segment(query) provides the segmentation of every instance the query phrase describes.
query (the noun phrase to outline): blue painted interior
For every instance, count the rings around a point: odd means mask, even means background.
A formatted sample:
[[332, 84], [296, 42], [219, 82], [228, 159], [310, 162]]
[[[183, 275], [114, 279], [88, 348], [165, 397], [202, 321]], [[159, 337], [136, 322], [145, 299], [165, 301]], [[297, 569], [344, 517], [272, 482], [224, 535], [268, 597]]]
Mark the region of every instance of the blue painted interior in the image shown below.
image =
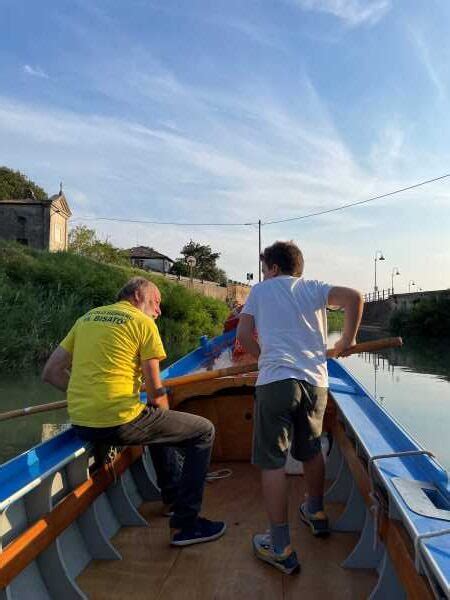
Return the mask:
[[[418, 450], [423, 449], [351, 375], [339, 362], [331, 359], [328, 363], [329, 372], [332, 377], [354, 387], [358, 393], [333, 392], [333, 396], [347, 423], [353, 431], [357, 440], [364, 449], [368, 457], [384, 454], [410, 450]], [[450, 521], [421, 516], [411, 511], [405, 503], [392, 482], [392, 477], [401, 477], [406, 479], [431, 482], [439, 489], [441, 504], [447, 507], [450, 503], [450, 491], [448, 475], [444, 468], [435, 460], [425, 455], [402, 457], [380, 459], [375, 462], [375, 470], [391, 496], [396, 502], [403, 516], [403, 522], [413, 536], [434, 531], [438, 532], [450, 528]], [[439, 572], [441, 583], [445, 589], [446, 593], [450, 593], [450, 534], [424, 542], [427, 550], [434, 563], [433, 572]]]
[[205, 336], [200, 337], [200, 346], [196, 349], [183, 357], [162, 371], [162, 379], [181, 376], [206, 366], [213, 360], [218, 357], [223, 350], [231, 346], [234, 342], [236, 334], [236, 330], [225, 333], [210, 340]]
[[85, 443], [77, 437], [72, 429], [69, 429], [42, 443], [14, 458], [0, 466], [0, 507], [7, 501], [7, 499], [21, 489], [27, 486], [36, 479], [47, 476], [54, 471], [55, 467], [62, 462], [70, 460], [74, 453], [85, 447]]

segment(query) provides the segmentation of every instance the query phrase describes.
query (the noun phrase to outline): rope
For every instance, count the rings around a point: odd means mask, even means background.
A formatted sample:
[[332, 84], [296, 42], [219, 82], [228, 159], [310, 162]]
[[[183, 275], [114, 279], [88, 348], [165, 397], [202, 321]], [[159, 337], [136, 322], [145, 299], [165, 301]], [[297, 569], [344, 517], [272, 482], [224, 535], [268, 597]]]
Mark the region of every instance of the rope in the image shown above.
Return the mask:
[[229, 478], [232, 474], [232, 470], [227, 468], [223, 469], [222, 469], [215, 471], [208, 472], [206, 476], [206, 482], [210, 482], [222, 479]]

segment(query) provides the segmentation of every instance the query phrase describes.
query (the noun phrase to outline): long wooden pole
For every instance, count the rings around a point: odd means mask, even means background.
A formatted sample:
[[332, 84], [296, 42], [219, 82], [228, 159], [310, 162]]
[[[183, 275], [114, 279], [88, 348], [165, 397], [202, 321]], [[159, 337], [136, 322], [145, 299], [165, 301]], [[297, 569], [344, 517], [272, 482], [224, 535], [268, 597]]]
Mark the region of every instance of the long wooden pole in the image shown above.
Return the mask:
[[[221, 369], [190, 374], [172, 378], [168, 378], [164, 380], [164, 385], [171, 388], [193, 383], [253, 372], [258, 370], [257, 362], [248, 364], [239, 365]], [[402, 347], [402, 340], [399, 336], [360, 343], [348, 348], [346, 352], [341, 355], [343, 357], [349, 356], [353, 354], [365, 352], [373, 352], [389, 348]], [[67, 407], [67, 400], [27, 407], [5, 412], [0, 414], [0, 421], [3, 421], [19, 417], [58, 409]], [[332, 358], [336, 356], [334, 349], [327, 349], [327, 358]]]

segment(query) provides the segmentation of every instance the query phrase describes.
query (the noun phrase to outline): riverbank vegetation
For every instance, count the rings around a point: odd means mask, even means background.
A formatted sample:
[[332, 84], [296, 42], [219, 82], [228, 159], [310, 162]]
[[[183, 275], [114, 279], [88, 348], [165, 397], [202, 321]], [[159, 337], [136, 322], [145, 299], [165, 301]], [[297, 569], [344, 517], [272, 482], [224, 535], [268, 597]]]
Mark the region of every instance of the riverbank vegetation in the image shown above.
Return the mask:
[[410, 310], [398, 310], [391, 316], [389, 327], [392, 333], [408, 337], [424, 337], [439, 338], [450, 335], [450, 297], [444, 298], [440, 297], [420, 300]]
[[125, 266], [105, 264], [71, 253], [52, 253], [35, 250], [13, 243], [0, 241], [0, 372], [17, 372], [22, 369], [35, 369], [40, 367], [77, 318], [94, 306], [112, 303], [119, 288], [132, 276], [141, 275], [155, 282], [161, 290], [163, 316], [157, 320], [170, 362], [197, 346], [199, 336], [205, 334], [211, 336], [219, 334], [229, 310], [224, 302], [202, 296], [159, 276]]
[[327, 317], [328, 329], [330, 332], [339, 331], [343, 328], [344, 320], [344, 312], [341, 310], [327, 310]]

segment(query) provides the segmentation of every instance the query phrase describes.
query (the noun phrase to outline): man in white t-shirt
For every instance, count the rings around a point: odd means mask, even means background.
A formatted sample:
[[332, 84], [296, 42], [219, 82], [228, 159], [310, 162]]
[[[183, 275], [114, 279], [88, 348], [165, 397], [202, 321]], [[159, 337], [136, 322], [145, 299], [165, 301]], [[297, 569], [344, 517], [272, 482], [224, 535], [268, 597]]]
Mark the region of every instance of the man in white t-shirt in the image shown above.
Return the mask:
[[[289, 447], [294, 458], [303, 461], [307, 487], [307, 499], [300, 507], [300, 519], [312, 528], [313, 535], [324, 536], [329, 534], [328, 520], [324, 512], [323, 500], [324, 484], [324, 463], [321, 451], [320, 437], [327, 399], [328, 383], [326, 356], [327, 323], [326, 306], [342, 307], [345, 312], [343, 335], [334, 346], [339, 355], [354, 343], [362, 313], [363, 301], [360, 293], [350, 288], [333, 286], [322, 282], [302, 279], [304, 261], [300, 249], [292, 242], [277, 242], [264, 250], [261, 256], [264, 281], [254, 286], [241, 313], [237, 336], [244, 349], [258, 359], [259, 373], [256, 385], [255, 416], [252, 462], [261, 468], [263, 496], [270, 523], [270, 534], [254, 535], [253, 545], [256, 556], [288, 574], [299, 572], [300, 568], [295, 551], [291, 549], [287, 505], [287, 483], [284, 469]], [[255, 327], [259, 336], [256, 342], [253, 333]]]

